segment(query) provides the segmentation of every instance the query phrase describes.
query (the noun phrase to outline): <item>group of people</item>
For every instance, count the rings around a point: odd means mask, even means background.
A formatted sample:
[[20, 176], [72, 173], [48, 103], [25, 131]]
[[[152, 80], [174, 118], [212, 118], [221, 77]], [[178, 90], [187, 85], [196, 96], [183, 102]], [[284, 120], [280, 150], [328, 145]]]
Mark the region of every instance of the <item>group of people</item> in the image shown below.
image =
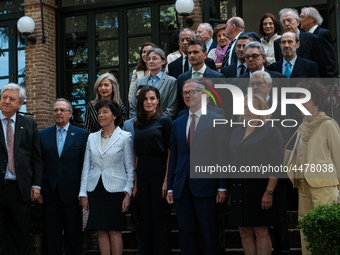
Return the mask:
[[[0, 254], [28, 254], [30, 201], [42, 202], [45, 243], [44, 254], [62, 254], [62, 229], [64, 234], [64, 247], [66, 254], [82, 254], [82, 208], [90, 211], [86, 229], [97, 231], [100, 254], [123, 254], [123, 241], [121, 231], [127, 227], [125, 214], [133, 201], [137, 216], [143, 252], [148, 255], [171, 254], [171, 205], [175, 204], [181, 254], [198, 254], [199, 247], [197, 239], [203, 241], [203, 253], [209, 255], [220, 254], [219, 227], [219, 204], [229, 204], [229, 225], [238, 226], [245, 254], [272, 254], [272, 244], [268, 228], [274, 226], [275, 254], [290, 254], [287, 219], [288, 191], [291, 185], [299, 190], [299, 218], [318, 205], [339, 200], [340, 161], [336, 155], [340, 150], [340, 130], [337, 122], [321, 111], [325, 101], [324, 85], [318, 80], [307, 79], [294, 82], [292, 78], [332, 77], [335, 70], [334, 50], [329, 31], [320, 27], [322, 19], [315, 7], [305, 7], [299, 15], [295, 9], [281, 9], [279, 21], [273, 14], [267, 13], [260, 19], [259, 32], [262, 38], [255, 32], [246, 32], [243, 18], [234, 17], [214, 28], [208, 23], [201, 23], [195, 32], [186, 27], [178, 32], [178, 51], [168, 56], [153, 43], [144, 43], [141, 48], [139, 62], [132, 76], [129, 94], [129, 114], [120, 97], [117, 79], [110, 73], [100, 75], [94, 86], [96, 98], [86, 106], [85, 130], [71, 125], [72, 104], [61, 97], [54, 102], [52, 110], [55, 125], [38, 132], [34, 120], [17, 114], [25, 99], [25, 89], [16, 84], [8, 84], [1, 90], [0, 111], [1, 122], [0, 129], [1, 162], [0, 193]], [[290, 140], [294, 144], [287, 165], [302, 170], [288, 172], [291, 182], [274, 175], [263, 176], [225, 175], [214, 178], [193, 176], [193, 166], [213, 165], [241, 167], [266, 165], [279, 166], [283, 164], [284, 145]], [[309, 113], [300, 112], [301, 108], [289, 107], [284, 117], [279, 106], [272, 114], [260, 115], [259, 111], [267, 111], [279, 102], [272, 94], [273, 88], [298, 86], [311, 92], [310, 100], [303, 93], [295, 93], [294, 98], [304, 101], [302, 105]], [[233, 102], [231, 93], [216, 89], [221, 96], [223, 107], [211, 104], [216, 100], [206, 94], [215, 88], [213, 78], [218, 79], [218, 84], [231, 83], [246, 95], [244, 102]], [[288, 116], [299, 124], [295, 129], [272, 124], [269, 119], [281, 119]], [[245, 123], [235, 128], [213, 124], [216, 118]], [[307, 171], [306, 166], [326, 164], [330, 171]], [[244, 104], [244, 113], [238, 117], [233, 114], [235, 104]], [[309, 254], [306, 242], [301, 234], [302, 255]], [[281, 23], [285, 31], [281, 36]]]

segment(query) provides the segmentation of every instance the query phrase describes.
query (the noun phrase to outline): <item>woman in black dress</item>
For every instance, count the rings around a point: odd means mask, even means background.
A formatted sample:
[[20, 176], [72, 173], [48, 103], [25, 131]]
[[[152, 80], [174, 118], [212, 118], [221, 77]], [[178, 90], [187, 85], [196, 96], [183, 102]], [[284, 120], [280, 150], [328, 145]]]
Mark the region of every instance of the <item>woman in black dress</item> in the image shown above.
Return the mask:
[[[269, 235], [268, 226], [274, 222], [276, 215], [275, 189], [278, 179], [270, 175], [267, 178], [259, 173], [252, 173], [248, 172], [231, 179], [230, 184], [230, 208], [229, 223], [239, 227], [243, 248], [245, 254], [256, 254], [267, 255], [271, 254], [272, 248], [271, 240]], [[229, 150], [231, 165], [236, 166], [238, 170], [258, 166], [278, 166], [282, 165], [283, 144], [280, 130], [265, 120], [271, 117], [263, 115], [259, 116], [251, 113], [248, 107], [246, 97], [244, 116], [241, 116], [240, 121], [245, 121], [245, 127], [239, 127], [233, 130], [231, 137]], [[268, 106], [264, 98], [257, 94], [253, 95], [253, 104], [256, 110], [267, 110]]]
[[85, 118], [85, 124], [84, 128], [91, 133], [99, 131], [101, 128], [97, 116], [97, 112], [95, 108], [95, 104], [96, 104], [98, 100], [103, 100], [116, 101], [119, 105], [121, 116], [120, 123], [119, 121], [118, 126], [122, 128], [125, 120], [128, 119], [128, 115], [126, 107], [122, 103], [119, 92], [118, 84], [116, 78], [112, 74], [108, 73], [103, 73], [96, 81], [94, 87], [94, 91], [96, 95], [95, 99], [86, 105]]
[[170, 208], [165, 199], [167, 191], [167, 174], [170, 136], [171, 130], [171, 120], [169, 117], [162, 115], [160, 103], [160, 95], [158, 89], [152, 86], [144, 85], [140, 91], [137, 103], [137, 119], [134, 124], [135, 133], [134, 142], [135, 153], [137, 157], [137, 168], [135, 180], [135, 187], [137, 187], [139, 207], [140, 209], [140, 221], [142, 229], [144, 241], [144, 250], [146, 255], [161, 255], [171, 254], [170, 239]]

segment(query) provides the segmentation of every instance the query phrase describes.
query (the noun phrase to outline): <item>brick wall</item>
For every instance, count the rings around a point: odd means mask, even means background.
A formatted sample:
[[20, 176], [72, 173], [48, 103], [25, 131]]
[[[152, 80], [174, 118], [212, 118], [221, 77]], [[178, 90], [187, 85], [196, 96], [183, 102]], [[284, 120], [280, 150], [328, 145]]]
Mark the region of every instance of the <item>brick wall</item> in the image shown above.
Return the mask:
[[[189, 28], [195, 31], [195, 33], [198, 26], [202, 21], [202, 7], [201, 0], [194, 0], [194, 9], [187, 18], [189, 18], [193, 19], [194, 22], [192, 26], [190, 27]], [[181, 17], [180, 16], [181, 28], [183, 28], [183, 18]]]
[[23, 4], [25, 15], [31, 17], [35, 23], [35, 29], [31, 36], [36, 37], [37, 42], [31, 46], [30, 42], [26, 47], [26, 58], [25, 62], [26, 66], [26, 82], [27, 104], [27, 111], [34, 114], [34, 119], [37, 121], [38, 129], [42, 129], [54, 125], [51, 107], [53, 102], [56, 98], [56, 55], [55, 22], [55, 10], [56, 8], [54, 0], [43, 0], [43, 14], [46, 43], [42, 43], [42, 28], [41, 17], [40, 0], [25, 0]]

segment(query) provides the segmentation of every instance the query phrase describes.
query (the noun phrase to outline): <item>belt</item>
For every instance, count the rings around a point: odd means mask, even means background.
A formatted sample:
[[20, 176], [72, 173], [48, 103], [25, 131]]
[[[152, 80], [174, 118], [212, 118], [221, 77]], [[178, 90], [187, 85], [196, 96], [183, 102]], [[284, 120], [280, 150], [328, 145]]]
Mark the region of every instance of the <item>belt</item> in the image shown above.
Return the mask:
[[12, 184], [17, 183], [17, 180], [4, 179], [3, 182], [6, 184]]

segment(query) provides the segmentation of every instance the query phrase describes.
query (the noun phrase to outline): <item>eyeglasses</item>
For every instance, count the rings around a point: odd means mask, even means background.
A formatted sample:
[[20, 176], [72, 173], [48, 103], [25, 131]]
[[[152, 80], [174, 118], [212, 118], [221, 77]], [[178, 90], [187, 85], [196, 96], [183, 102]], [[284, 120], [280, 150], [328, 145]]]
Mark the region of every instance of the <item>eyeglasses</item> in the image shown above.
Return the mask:
[[70, 110], [63, 108], [58, 109], [60, 108], [58, 108], [57, 108], [53, 109], [54, 114], [55, 113], [58, 113], [60, 110], [61, 113], [70, 112]]
[[190, 90], [188, 91], [183, 91], [182, 93], [183, 97], [187, 95], [193, 96], [196, 92], [201, 92], [201, 90]]
[[256, 87], [254, 86], [259, 87], [260, 87], [264, 84], [266, 83], [263, 81], [258, 81], [260, 82], [255, 82], [250, 84], [251, 86], [252, 87]]
[[245, 59], [248, 60], [251, 58], [254, 60], [258, 59], [261, 55], [262, 57], [262, 54], [255, 54], [251, 55], [245, 55]]
[[153, 61], [157, 61], [161, 60], [161, 58], [153, 57], [151, 58], [146, 58], [146, 61], [149, 62], [152, 60]]

